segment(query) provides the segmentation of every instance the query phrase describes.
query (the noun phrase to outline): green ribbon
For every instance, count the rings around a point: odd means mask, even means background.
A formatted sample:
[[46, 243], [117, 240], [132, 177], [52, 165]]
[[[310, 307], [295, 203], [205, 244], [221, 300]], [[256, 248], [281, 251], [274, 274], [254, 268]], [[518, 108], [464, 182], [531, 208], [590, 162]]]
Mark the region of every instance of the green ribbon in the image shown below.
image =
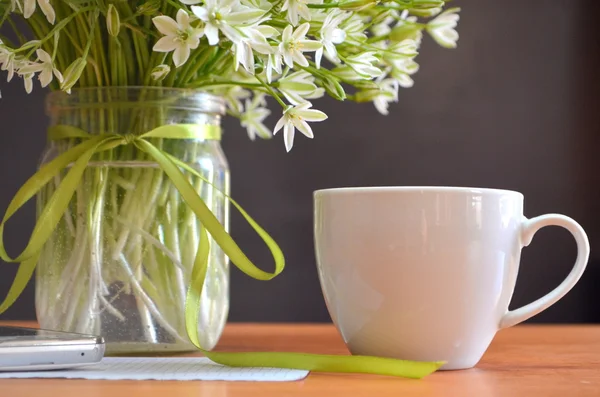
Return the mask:
[[[197, 328], [202, 290], [208, 266], [209, 244], [209, 233], [234, 265], [250, 277], [260, 280], [269, 280], [277, 276], [284, 268], [284, 255], [275, 241], [230, 197], [220, 192], [241, 214], [269, 248], [275, 263], [275, 270], [271, 273], [259, 269], [246, 256], [188, 181], [182, 170], [189, 172], [218, 190], [196, 170], [152, 144], [148, 138], [177, 139], [220, 139], [220, 130], [219, 126], [179, 124], [162, 126], [140, 135], [123, 135], [113, 134], [91, 135], [80, 129], [66, 125], [52, 126], [49, 131], [49, 139], [56, 140], [76, 138], [82, 141], [40, 168], [18, 191], [9, 205], [0, 226], [0, 258], [6, 262], [20, 262], [17, 274], [4, 301], [0, 305], [0, 314], [7, 310], [18, 298], [32, 276], [43, 246], [52, 234], [68, 206], [88, 164], [95, 154], [121, 146], [132, 144], [155, 160], [168, 177], [201, 222], [200, 241], [193, 267], [185, 305], [186, 328], [190, 341], [209, 358], [214, 362], [233, 367], [268, 367], [302, 369], [313, 371], [365, 373], [413, 378], [422, 378], [437, 370], [445, 362], [419, 362], [367, 356], [343, 356], [280, 352], [217, 352], [204, 350], [199, 343]], [[5, 223], [44, 186], [68, 166], [68, 172], [41, 212], [27, 245], [21, 254], [12, 259], [6, 252], [3, 240]]]

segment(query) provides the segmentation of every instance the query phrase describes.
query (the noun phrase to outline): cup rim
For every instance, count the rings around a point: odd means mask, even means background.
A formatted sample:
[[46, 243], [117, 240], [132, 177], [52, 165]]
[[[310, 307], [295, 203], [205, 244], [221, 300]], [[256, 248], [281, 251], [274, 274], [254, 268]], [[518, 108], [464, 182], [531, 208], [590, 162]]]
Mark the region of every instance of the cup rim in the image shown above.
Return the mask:
[[517, 195], [523, 198], [523, 194], [519, 191], [507, 189], [493, 188], [470, 187], [464, 186], [436, 186], [432, 185], [428, 186], [425, 185], [421, 186], [359, 186], [337, 187], [314, 190], [313, 194], [315, 197], [320, 195], [343, 194], [369, 193], [384, 192], [409, 192], [414, 193], [418, 192], [425, 193], [460, 193], [496, 195], [507, 195], [505, 194]]

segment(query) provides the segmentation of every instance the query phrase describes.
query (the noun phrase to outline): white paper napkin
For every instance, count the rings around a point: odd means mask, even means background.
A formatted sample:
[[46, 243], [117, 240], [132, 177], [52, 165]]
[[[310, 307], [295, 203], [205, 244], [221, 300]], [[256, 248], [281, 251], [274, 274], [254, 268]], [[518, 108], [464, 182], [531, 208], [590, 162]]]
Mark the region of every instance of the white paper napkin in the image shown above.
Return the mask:
[[0, 372], [0, 378], [55, 378], [86, 379], [127, 380], [214, 380], [237, 381], [291, 381], [303, 379], [307, 376], [309, 371], [301, 370], [293, 370], [277, 368], [236, 368], [223, 366], [215, 363], [204, 357], [160, 358], [140, 358], [106, 357], [99, 364], [65, 370], [20, 372]]

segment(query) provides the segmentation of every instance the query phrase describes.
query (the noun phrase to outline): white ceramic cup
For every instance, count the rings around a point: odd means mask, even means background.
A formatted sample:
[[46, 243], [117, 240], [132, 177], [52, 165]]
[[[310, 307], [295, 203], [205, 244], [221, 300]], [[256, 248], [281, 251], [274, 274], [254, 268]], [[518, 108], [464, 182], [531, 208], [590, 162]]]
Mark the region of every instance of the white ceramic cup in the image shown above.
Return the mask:
[[[330, 315], [351, 352], [355, 354], [424, 361], [447, 361], [442, 369], [469, 369], [478, 363], [498, 330], [517, 324], [544, 310], [562, 298], [578, 281], [585, 269], [589, 255], [589, 243], [584, 230], [574, 220], [562, 215], [550, 214], [528, 219], [523, 216], [523, 194], [513, 191], [490, 189], [448, 187], [367, 187], [326, 189], [314, 192], [314, 224], [316, 256], [321, 285]], [[534, 234], [544, 226], [560, 226], [571, 232], [577, 243], [577, 258], [570, 274], [556, 289], [536, 301], [514, 311], [508, 311], [518, 272], [521, 249], [529, 244]]]

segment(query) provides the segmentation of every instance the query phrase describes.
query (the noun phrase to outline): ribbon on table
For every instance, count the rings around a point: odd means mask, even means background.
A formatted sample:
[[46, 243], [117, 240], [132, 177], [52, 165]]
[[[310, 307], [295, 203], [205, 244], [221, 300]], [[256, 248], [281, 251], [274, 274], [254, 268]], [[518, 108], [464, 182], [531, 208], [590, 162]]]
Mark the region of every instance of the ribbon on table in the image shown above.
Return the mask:
[[[201, 347], [197, 333], [201, 296], [208, 265], [209, 246], [208, 235], [209, 233], [232, 263], [250, 277], [260, 280], [269, 280], [277, 276], [284, 268], [285, 261], [282, 251], [272, 237], [253, 220], [236, 201], [218, 189], [193, 168], [155, 146], [147, 139], [219, 139], [221, 131], [219, 126], [187, 124], [164, 125], [140, 135], [101, 134], [92, 135], [76, 127], [65, 125], [52, 126], [49, 130], [49, 140], [80, 139], [79, 143], [43, 166], [20, 188], [10, 203], [0, 225], [0, 258], [7, 262], [20, 262], [16, 276], [5, 299], [0, 305], [0, 314], [5, 311], [16, 301], [31, 278], [43, 247], [57, 226], [69, 204], [88, 164], [95, 154], [124, 145], [132, 145], [152, 158], [165, 173], [201, 222], [200, 241], [194, 262], [185, 304], [186, 328], [190, 341], [210, 359], [224, 365], [236, 367], [275, 367], [315, 371], [365, 373], [413, 378], [422, 378], [437, 370], [445, 362], [420, 362], [368, 356], [344, 356], [280, 352], [225, 352], [207, 351]], [[275, 270], [271, 273], [261, 270], [246, 256], [188, 181], [182, 169], [200, 178], [222, 194], [241, 214], [269, 248], [275, 263]], [[6, 251], [3, 240], [5, 223], [45, 185], [66, 168], [69, 170], [42, 210], [26, 247], [17, 257], [11, 258]]]

